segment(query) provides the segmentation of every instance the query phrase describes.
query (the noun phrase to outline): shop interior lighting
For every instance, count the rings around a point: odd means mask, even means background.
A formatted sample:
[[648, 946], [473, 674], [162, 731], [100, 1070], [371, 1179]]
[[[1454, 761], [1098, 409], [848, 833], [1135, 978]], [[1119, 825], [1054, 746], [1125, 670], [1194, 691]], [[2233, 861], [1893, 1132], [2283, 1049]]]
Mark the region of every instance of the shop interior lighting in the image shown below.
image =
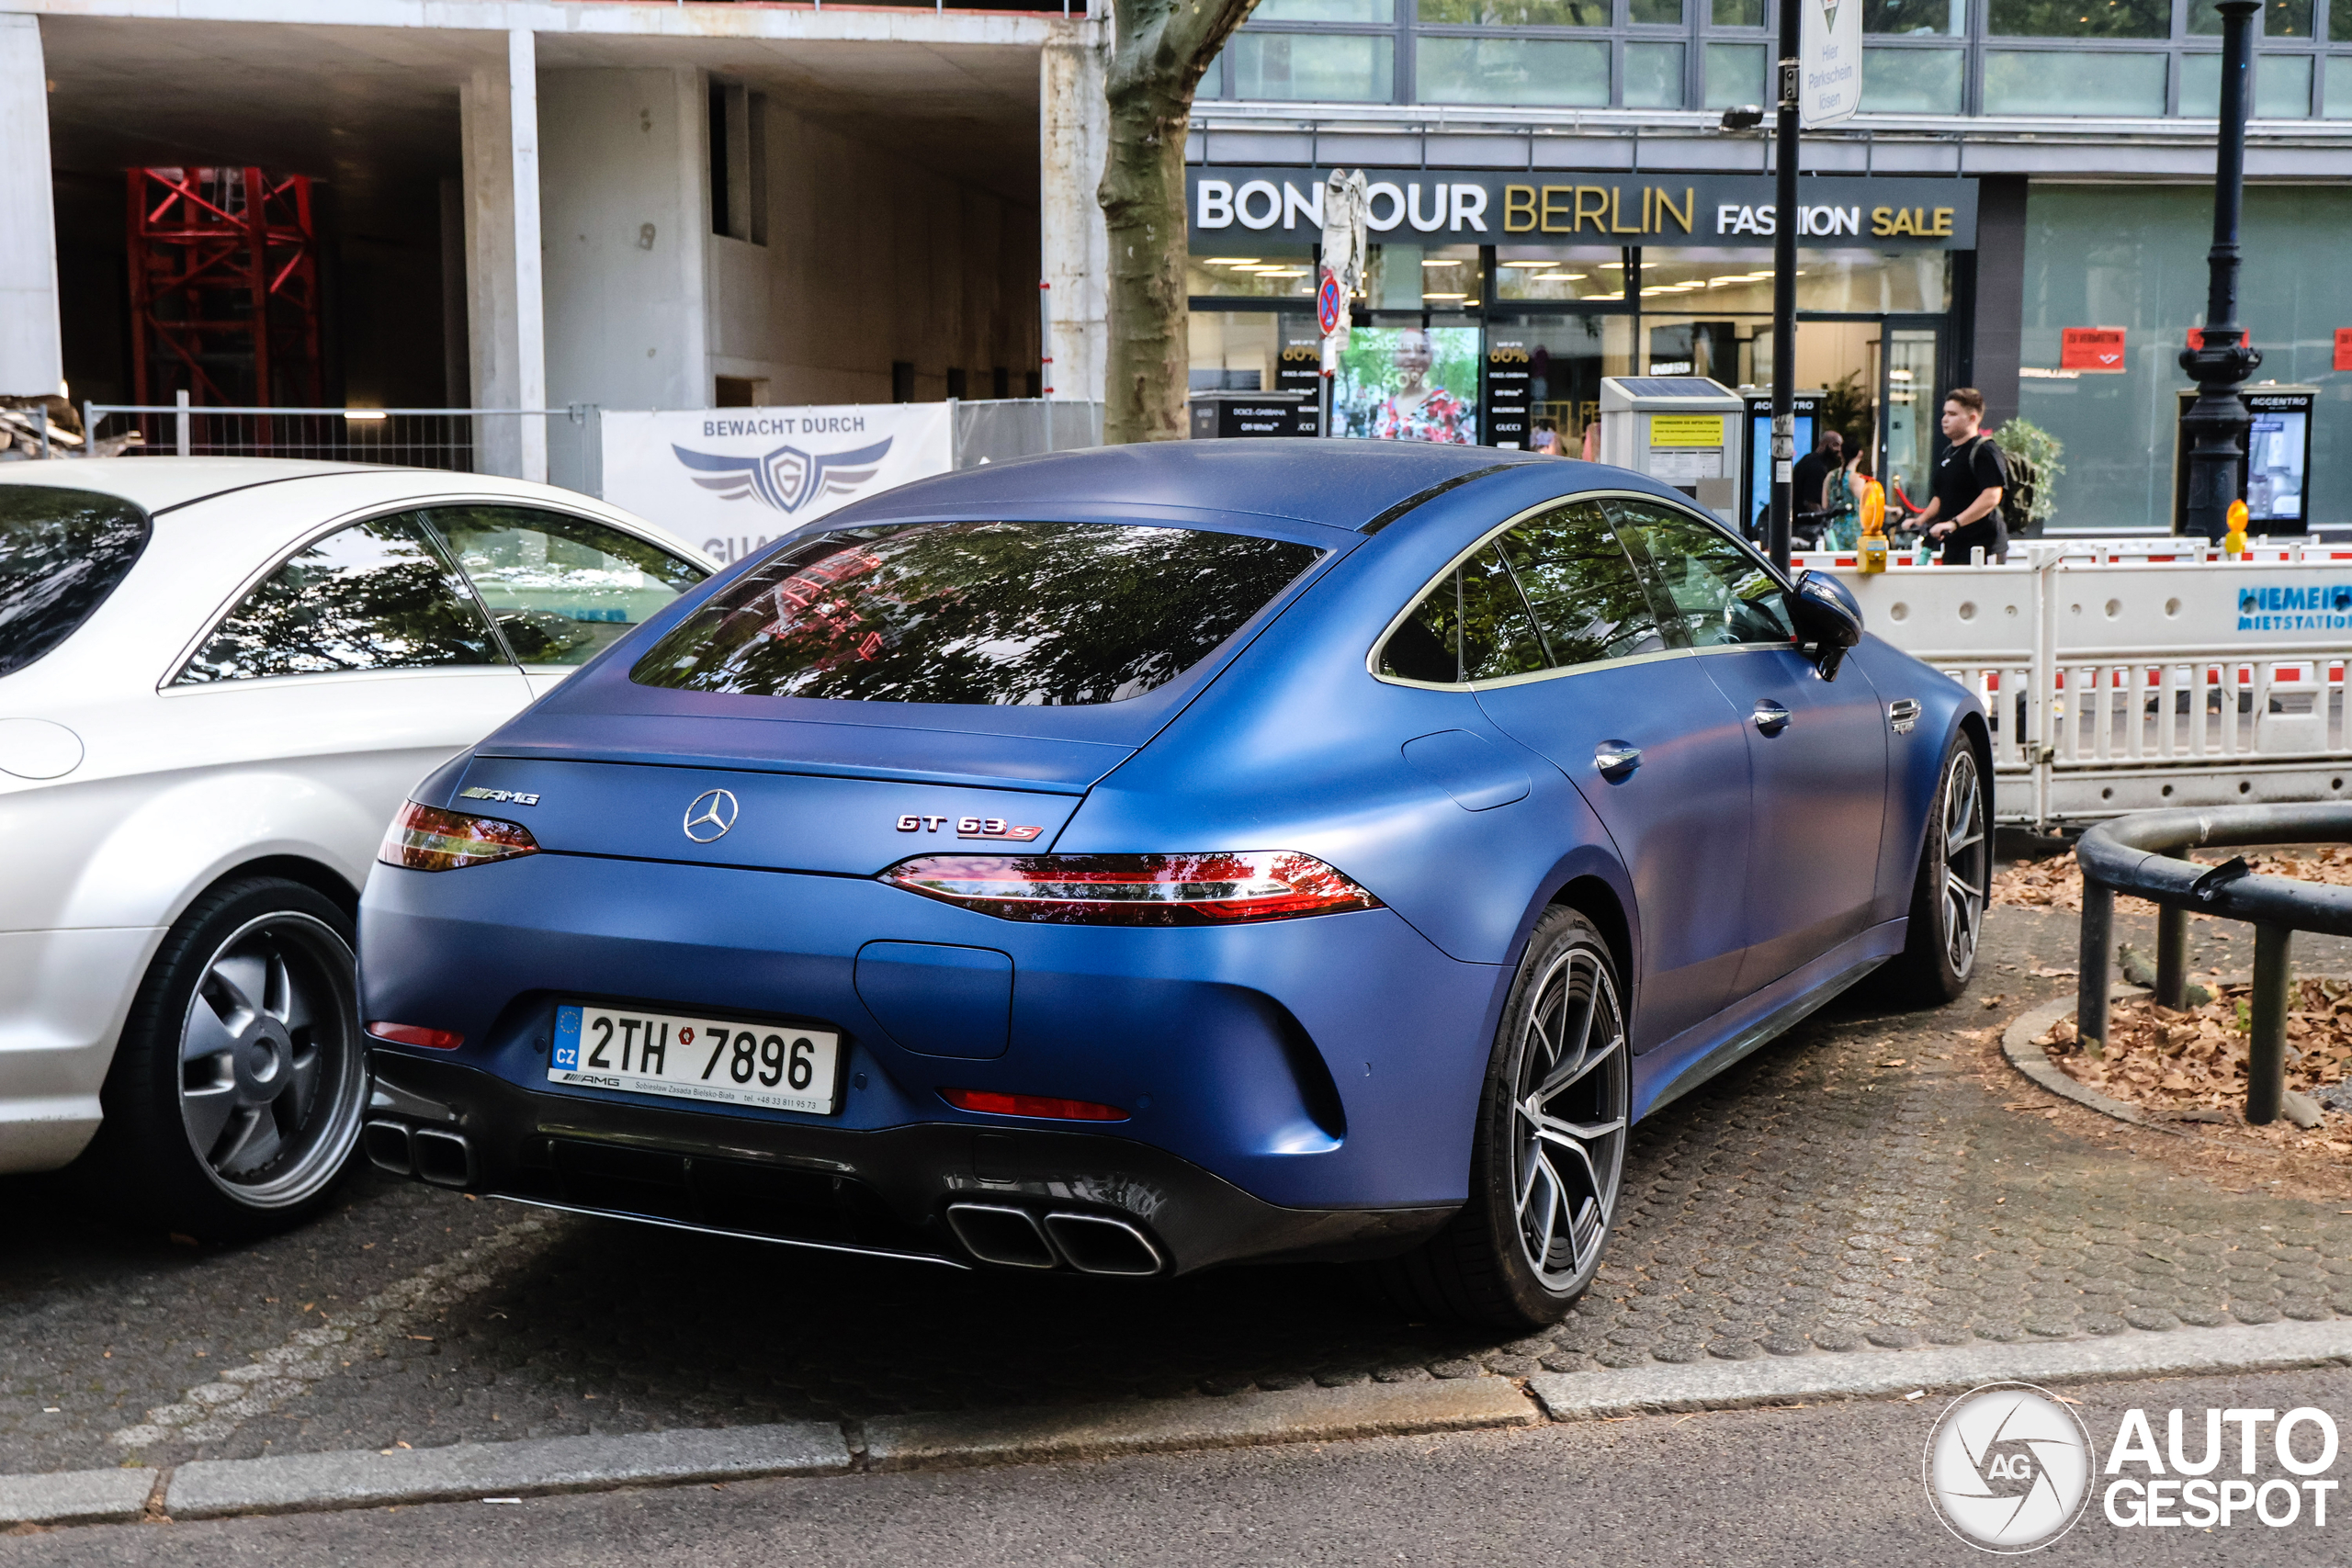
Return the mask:
[[1257, 264], [1259, 258], [1253, 257], [1204, 258], [1204, 265], [1216, 265], [1234, 266]]
[[1462, 292], [1437, 292], [1424, 291], [1421, 297], [1425, 299], [1459, 300], [1464, 299], [1467, 297]]
[[346, 422], [379, 422], [387, 419], [388, 415], [383, 410], [354, 409], [346, 409], [344, 413]]

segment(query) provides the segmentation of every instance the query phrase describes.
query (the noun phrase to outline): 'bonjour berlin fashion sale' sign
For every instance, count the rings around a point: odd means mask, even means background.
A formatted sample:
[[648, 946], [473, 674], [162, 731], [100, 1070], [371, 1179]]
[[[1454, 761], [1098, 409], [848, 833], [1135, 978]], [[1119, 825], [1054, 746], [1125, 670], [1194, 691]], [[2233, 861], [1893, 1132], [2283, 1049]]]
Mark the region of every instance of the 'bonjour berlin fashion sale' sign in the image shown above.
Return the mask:
[[[1731, 248], [1768, 245], [1778, 229], [1774, 181], [1770, 175], [1649, 174], [1618, 176], [1572, 171], [1368, 170], [1367, 225], [1374, 243], [1656, 245]], [[1975, 243], [1977, 182], [1971, 178], [1807, 176], [1800, 182], [1799, 234], [1822, 245], [1893, 249], [1973, 249]], [[1303, 248], [1319, 241], [1327, 168], [1196, 165], [1187, 169], [1187, 208], [1193, 249], [1276, 244]]]

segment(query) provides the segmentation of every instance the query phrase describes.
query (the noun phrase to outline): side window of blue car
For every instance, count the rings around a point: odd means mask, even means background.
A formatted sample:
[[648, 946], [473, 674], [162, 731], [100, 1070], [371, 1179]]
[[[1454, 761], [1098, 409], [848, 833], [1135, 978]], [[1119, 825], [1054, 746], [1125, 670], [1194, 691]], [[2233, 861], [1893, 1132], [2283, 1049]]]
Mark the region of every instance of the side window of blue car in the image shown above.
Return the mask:
[[1515, 526], [1467, 558], [1430, 591], [1391, 634], [1381, 653], [1380, 672], [1396, 679], [1447, 684], [1535, 673], [1660, 651], [1666, 644], [1648, 594], [1600, 505], [1587, 502], [1560, 505]]
[[1611, 499], [1607, 504], [1622, 536], [1648, 573], [1668, 639], [1676, 646], [1704, 647], [1746, 644], [1788, 644], [1794, 635], [1782, 588], [1759, 561], [1726, 535], [1663, 503]]
[[1650, 600], [1600, 504], [1585, 501], [1564, 505], [1512, 528], [1500, 541], [1548, 649], [1547, 667], [1567, 667], [1661, 651], [1666, 646]]

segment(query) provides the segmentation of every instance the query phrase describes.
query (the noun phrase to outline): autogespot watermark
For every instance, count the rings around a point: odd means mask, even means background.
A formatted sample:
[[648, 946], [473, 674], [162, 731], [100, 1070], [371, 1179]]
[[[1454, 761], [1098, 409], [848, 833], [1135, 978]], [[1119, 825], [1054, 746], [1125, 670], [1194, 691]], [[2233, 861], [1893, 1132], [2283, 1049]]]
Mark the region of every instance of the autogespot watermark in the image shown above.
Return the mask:
[[1944, 1526], [1968, 1543], [1996, 1553], [2020, 1553], [2040, 1550], [2064, 1536], [2081, 1518], [2088, 1500], [2095, 1462], [2086, 1428], [2065, 1403], [2030, 1384], [2007, 1382], [1984, 1385], [1959, 1397], [1945, 1411], [1928, 1438], [1923, 1473], [1929, 1499]]
[[2032, 1385], [2005, 1382], [1974, 1389], [1952, 1402], [1929, 1433], [1924, 1461], [1925, 1487], [1938, 1517], [1961, 1540], [1987, 1551], [2008, 1554], [2036, 1551], [2063, 1537], [2088, 1513], [2096, 1494], [2105, 1524], [2120, 1529], [2182, 1528], [2208, 1530], [2255, 1522], [2270, 1529], [2324, 1528], [2339, 1481], [2326, 1475], [2339, 1459], [2338, 1431], [2332, 1416], [2322, 1409], [2222, 1408], [2123, 1411], [2103, 1471], [2086, 1426], [2068, 1401]]

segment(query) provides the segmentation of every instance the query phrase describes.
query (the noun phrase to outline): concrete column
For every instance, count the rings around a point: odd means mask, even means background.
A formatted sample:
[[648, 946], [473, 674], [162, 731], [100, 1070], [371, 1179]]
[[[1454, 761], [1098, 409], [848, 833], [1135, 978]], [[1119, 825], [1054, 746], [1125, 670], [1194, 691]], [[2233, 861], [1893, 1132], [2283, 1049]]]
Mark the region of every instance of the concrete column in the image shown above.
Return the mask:
[[15, 13], [0, 15], [0, 394], [44, 395], [61, 392], [63, 375], [44, 53], [37, 17]]
[[[504, 69], [480, 67], [464, 87], [461, 101], [469, 352], [473, 407], [493, 409], [542, 408], [547, 395], [542, 291], [537, 98], [535, 37], [528, 29], [509, 31]], [[548, 474], [545, 420], [490, 416], [477, 420], [477, 461], [482, 471], [544, 481]]]
[[695, 68], [610, 69], [549, 70], [542, 80], [543, 114], [562, 133], [550, 139], [543, 165], [548, 386], [558, 407], [583, 401], [623, 410], [696, 408], [710, 402], [706, 255], [710, 246], [707, 177], [699, 175], [707, 131], [703, 73]]
[[1049, 45], [1041, 51], [1041, 254], [1050, 364], [1044, 378], [1057, 398], [1100, 401], [1104, 397], [1107, 358], [1107, 231], [1096, 194], [1103, 171], [1108, 132], [1103, 56], [1092, 28], [1087, 43]]

